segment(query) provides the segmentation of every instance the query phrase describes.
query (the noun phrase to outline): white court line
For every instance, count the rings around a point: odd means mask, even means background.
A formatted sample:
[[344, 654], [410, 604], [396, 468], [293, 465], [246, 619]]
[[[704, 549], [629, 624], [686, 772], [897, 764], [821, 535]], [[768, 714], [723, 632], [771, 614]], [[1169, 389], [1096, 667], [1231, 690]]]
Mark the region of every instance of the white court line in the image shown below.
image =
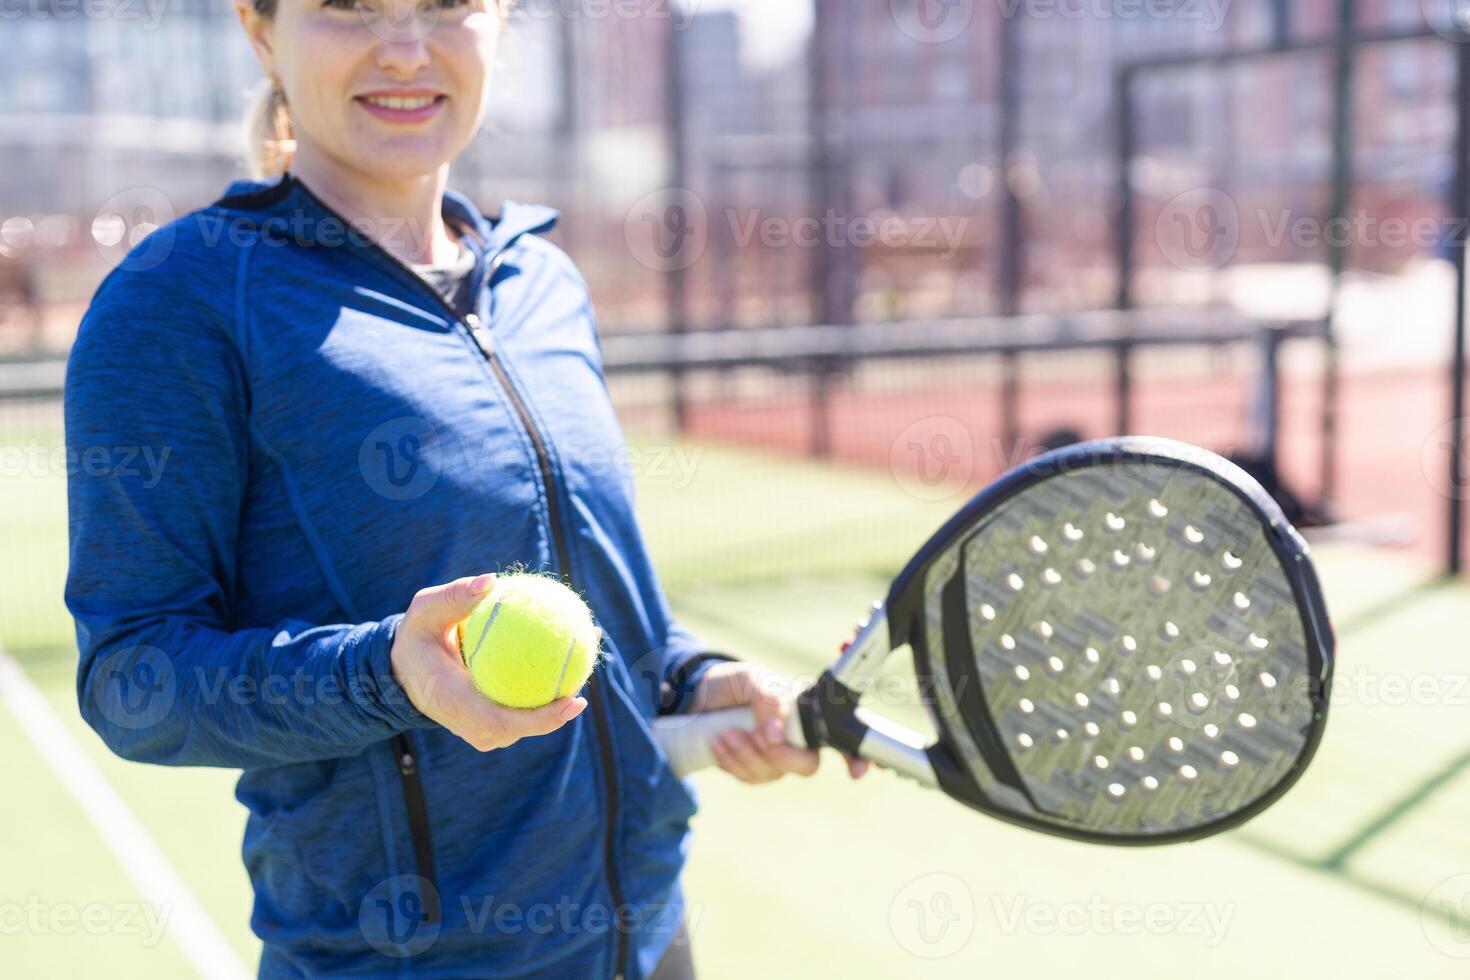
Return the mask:
[[144, 897], [155, 905], [165, 929], [202, 977], [245, 978], [251, 975], [138, 820], [73, 737], [17, 661], [0, 648], [0, 699], [9, 707], [36, 748], [69, 791]]

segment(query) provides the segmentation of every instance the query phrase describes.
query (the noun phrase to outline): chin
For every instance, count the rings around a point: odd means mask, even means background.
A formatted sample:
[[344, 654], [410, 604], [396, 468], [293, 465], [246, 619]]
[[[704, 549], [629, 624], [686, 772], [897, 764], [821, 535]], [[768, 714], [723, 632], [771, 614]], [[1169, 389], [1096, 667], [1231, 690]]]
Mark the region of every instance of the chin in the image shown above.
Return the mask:
[[379, 178], [402, 180], [416, 179], [436, 172], [452, 159], [446, 152], [424, 148], [408, 148], [390, 143], [386, 143], [367, 148], [355, 154], [365, 171]]

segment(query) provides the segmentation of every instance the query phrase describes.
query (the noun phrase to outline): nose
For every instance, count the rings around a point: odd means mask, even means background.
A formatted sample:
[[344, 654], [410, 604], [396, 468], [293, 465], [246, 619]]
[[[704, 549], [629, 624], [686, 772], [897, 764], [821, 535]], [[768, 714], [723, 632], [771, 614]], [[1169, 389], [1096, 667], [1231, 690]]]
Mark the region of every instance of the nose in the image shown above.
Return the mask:
[[383, 71], [396, 77], [409, 78], [430, 63], [427, 47], [422, 38], [417, 36], [400, 36], [392, 39], [386, 39], [377, 46], [376, 65]]
[[380, 40], [376, 52], [376, 63], [381, 70], [399, 76], [410, 77], [430, 62], [427, 42], [428, 36], [437, 24], [437, 5], [431, 5], [422, 10], [416, 0], [391, 0], [382, 7], [382, 17], [371, 27]]

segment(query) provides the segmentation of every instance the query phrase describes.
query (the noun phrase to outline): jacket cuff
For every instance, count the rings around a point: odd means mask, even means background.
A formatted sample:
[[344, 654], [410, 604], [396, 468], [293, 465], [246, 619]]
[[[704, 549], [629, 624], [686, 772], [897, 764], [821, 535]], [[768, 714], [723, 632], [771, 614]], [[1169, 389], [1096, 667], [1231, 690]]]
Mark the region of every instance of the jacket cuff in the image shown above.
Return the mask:
[[369, 627], [348, 651], [347, 660], [350, 688], [354, 699], [364, 708], [399, 730], [429, 727], [435, 724], [415, 706], [408, 693], [394, 676], [391, 666], [391, 653], [398, 626], [404, 617], [404, 613], [396, 613]]
[[708, 669], [720, 662], [738, 662], [739, 658], [729, 654], [711, 651], [703, 651], [690, 654], [673, 662], [661, 686], [658, 713], [664, 715], [687, 713], [693, 703], [693, 696]]

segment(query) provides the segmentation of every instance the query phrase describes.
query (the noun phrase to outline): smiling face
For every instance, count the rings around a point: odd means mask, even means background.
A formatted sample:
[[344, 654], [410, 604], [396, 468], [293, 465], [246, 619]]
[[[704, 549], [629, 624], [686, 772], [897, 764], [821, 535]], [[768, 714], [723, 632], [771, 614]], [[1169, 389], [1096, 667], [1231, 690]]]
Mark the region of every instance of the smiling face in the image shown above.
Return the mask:
[[502, 25], [496, 0], [278, 0], [269, 17], [243, 0], [236, 7], [266, 72], [278, 80], [290, 107], [297, 158], [320, 156], [379, 180], [406, 180], [430, 174], [452, 161], [474, 137], [483, 120], [496, 45]]

